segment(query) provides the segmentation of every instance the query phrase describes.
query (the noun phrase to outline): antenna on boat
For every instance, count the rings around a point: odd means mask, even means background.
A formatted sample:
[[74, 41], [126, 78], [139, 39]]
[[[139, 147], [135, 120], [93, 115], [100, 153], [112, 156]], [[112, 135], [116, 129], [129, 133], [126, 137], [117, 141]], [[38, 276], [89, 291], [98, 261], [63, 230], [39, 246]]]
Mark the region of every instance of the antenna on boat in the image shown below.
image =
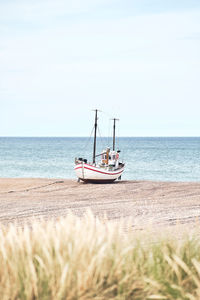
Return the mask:
[[115, 121], [113, 123], [113, 151], [115, 151], [115, 127], [116, 121], [119, 121], [119, 119], [114, 118], [111, 120]]
[[97, 122], [98, 118], [97, 117], [97, 112], [100, 111], [96, 109], [94, 110], [95, 112], [95, 118], [94, 133], [94, 138], [93, 153], [93, 164], [95, 164], [96, 150], [96, 140], [97, 126]]

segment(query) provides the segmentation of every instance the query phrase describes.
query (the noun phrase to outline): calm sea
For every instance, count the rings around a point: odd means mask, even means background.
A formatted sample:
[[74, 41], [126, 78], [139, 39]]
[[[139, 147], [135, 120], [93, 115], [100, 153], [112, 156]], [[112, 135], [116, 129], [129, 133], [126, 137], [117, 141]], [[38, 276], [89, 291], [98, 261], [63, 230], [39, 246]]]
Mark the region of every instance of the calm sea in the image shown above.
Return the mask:
[[[125, 172], [122, 179], [133, 180], [153, 180], [176, 181], [200, 181], [200, 138], [132, 138], [126, 137], [117, 139], [117, 148], [121, 150], [121, 157], [126, 164]], [[86, 138], [53, 138], [22, 138], [0, 137], [0, 177], [36, 177], [59, 178], [76, 178], [73, 170], [75, 157], [83, 157], [92, 160], [92, 151], [93, 143], [92, 139]], [[105, 138], [98, 138], [97, 143], [98, 145], [97, 150], [98, 154], [106, 146], [111, 145], [111, 139]]]

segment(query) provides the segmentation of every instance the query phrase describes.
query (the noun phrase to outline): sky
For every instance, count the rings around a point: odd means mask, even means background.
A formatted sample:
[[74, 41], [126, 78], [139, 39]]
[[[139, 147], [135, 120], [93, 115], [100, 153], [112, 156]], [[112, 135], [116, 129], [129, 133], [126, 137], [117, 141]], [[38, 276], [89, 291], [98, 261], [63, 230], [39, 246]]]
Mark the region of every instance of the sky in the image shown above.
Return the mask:
[[118, 130], [119, 136], [200, 136], [200, 1], [194, 0], [86, 0], [0, 0], [0, 136], [89, 136], [95, 119], [93, 109], [100, 109], [98, 124], [102, 135], [107, 136], [110, 131], [110, 119], [114, 117], [119, 118]]

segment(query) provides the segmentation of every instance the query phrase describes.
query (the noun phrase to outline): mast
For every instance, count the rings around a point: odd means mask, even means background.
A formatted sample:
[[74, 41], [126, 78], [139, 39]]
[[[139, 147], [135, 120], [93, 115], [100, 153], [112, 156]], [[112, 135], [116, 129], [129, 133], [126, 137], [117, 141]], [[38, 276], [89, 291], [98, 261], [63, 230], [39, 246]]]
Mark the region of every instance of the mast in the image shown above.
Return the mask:
[[113, 124], [113, 151], [115, 151], [115, 129], [116, 125], [115, 127], [116, 121], [120, 120], [115, 118], [112, 120], [114, 121]]
[[94, 137], [93, 152], [93, 164], [95, 164], [96, 149], [96, 139], [97, 125], [97, 114], [98, 110], [96, 108], [95, 113], [95, 118], [94, 133]]

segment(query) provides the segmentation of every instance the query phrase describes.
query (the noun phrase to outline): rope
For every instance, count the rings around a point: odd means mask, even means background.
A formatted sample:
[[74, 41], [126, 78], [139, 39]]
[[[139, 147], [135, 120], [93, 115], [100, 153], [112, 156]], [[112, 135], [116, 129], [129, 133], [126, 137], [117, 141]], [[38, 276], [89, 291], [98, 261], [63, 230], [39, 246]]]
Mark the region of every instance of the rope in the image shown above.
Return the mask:
[[[97, 125], [98, 132], [102, 146], [103, 149], [104, 140], [102, 136], [101, 135], [99, 127]], [[105, 147], [105, 146], [104, 145], [104, 147]]]
[[109, 145], [111, 137], [111, 119], [109, 119], [108, 130], [107, 141], [108, 146]]
[[86, 142], [85, 147], [83, 148], [84, 152], [88, 146], [90, 141], [91, 141], [91, 137], [93, 133], [95, 126], [93, 126], [91, 133], [89, 137]]
[[122, 152], [120, 154], [120, 159], [123, 163], [125, 155], [125, 154], [123, 149], [121, 149], [121, 145], [124, 143], [121, 141], [120, 128], [120, 126], [118, 126], [117, 131], [118, 132], [117, 135], [118, 136], [117, 140], [118, 150], [122, 150]]

